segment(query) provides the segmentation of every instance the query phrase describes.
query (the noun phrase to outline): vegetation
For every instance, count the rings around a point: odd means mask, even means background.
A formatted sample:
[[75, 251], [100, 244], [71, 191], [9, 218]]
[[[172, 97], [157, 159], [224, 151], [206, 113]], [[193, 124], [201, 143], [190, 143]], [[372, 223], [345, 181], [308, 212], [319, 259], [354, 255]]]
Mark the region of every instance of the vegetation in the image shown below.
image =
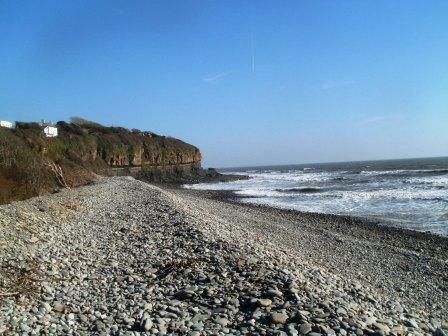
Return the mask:
[[180, 166], [186, 164], [200, 165], [200, 151], [195, 147], [177, 139], [159, 136], [149, 132], [141, 132], [135, 129], [131, 131], [121, 127], [107, 127], [75, 116], [70, 123], [61, 121], [56, 124], [59, 132], [58, 137], [48, 138], [42, 133], [43, 127], [36, 123], [30, 123], [18, 122], [15, 129], [0, 128], [0, 203], [4, 203], [14, 200], [23, 199], [43, 193], [54, 191], [61, 187], [82, 185], [91, 180], [95, 174], [111, 174], [111, 168], [175, 166]]

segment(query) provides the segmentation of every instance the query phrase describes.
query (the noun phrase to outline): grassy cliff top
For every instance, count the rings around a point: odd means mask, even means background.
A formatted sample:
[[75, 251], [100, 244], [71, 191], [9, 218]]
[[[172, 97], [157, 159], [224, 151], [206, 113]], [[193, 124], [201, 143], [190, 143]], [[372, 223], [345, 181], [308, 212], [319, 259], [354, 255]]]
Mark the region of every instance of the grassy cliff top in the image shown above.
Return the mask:
[[150, 166], [164, 167], [194, 164], [200, 166], [201, 154], [198, 148], [175, 138], [163, 136], [134, 129], [130, 130], [120, 127], [107, 127], [97, 123], [74, 117], [71, 122], [58, 121], [54, 126], [58, 128], [58, 136], [50, 138], [43, 133], [44, 126], [38, 123], [28, 122], [17, 122], [14, 129], [0, 128], [0, 204], [17, 199], [22, 199], [45, 192], [51, 191], [58, 187], [75, 186], [83, 184], [90, 180], [94, 174], [107, 174], [111, 168]]

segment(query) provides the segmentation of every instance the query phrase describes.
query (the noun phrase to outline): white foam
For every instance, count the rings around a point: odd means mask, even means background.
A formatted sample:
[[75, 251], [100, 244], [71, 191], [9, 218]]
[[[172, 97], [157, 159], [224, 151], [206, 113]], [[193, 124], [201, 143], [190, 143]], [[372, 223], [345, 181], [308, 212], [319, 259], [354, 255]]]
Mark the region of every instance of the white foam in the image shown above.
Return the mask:
[[341, 193], [341, 196], [346, 199], [350, 199], [356, 201], [363, 201], [379, 199], [386, 200], [386, 199], [393, 200], [433, 200], [440, 199], [448, 201], [448, 192], [445, 190], [418, 190], [410, 188], [406, 189], [384, 190], [366, 191], [345, 191]]
[[448, 186], [448, 175], [444, 175], [442, 176], [419, 177], [414, 177], [403, 180], [408, 183], [413, 183], [430, 184], [430, 185], [438, 187], [438, 186], [443, 187]]
[[243, 189], [245, 190], [240, 190], [235, 192], [235, 194], [243, 196], [260, 197], [283, 197], [282, 193], [274, 190], [264, 189]]
[[[419, 172], [435, 172], [432, 170], [365, 171], [359, 174], [349, 171], [312, 171], [300, 169], [286, 172], [274, 171], [250, 172], [250, 179], [219, 183], [190, 185], [186, 188], [216, 190], [234, 190], [237, 195], [244, 196], [240, 201], [309, 212], [344, 214], [372, 217], [391, 220], [411, 228], [432, 231], [446, 234], [447, 221], [443, 215], [447, 213], [448, 191], [448, 174], [424, 174], [420, 176]], [[320, 188], [322, 192], [310, 193], [299, 192], [303, 188]], [[334, 180], [341, 177], [348, 179]], [[386, 177], [380, 175], [391, 175]]]
[[398, 169], [396, 170], [377, 170], [379, 171], [371, 170], [364, 170], [360, 171], [361, 174], [368, 175], [397, 175], [404, 174], [425, 173], [431, 173], [444, 172], [447, 170], [445, 169]]

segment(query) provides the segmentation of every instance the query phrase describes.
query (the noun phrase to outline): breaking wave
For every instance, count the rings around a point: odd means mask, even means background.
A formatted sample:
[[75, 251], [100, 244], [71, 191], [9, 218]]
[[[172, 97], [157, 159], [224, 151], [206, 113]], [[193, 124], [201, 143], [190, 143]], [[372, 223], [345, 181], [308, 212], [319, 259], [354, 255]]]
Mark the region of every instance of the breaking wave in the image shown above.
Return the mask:
[[447, 205], [448, 201], [448, 160], [434, 163], [429, 158], [428, 161], [416, 160], [408, 160], [405, 164], [386, 162], [372, 162], [367, 165], [358, 163], [349, 163], [303, 166], [274, 167], [254, 168], [231, 172], [235, 174], [248, 174], [250, 179], [224, 183], [200, 184], [188, 187], [196, 189], [231, 190], [243, 198], [243, 202], [260, 203], [277, 207], [295, 209], [303, 211], [356, 215], [365, 217], [386, 218], [393, 222], [412, 229], [427, 231], [448, 235]]

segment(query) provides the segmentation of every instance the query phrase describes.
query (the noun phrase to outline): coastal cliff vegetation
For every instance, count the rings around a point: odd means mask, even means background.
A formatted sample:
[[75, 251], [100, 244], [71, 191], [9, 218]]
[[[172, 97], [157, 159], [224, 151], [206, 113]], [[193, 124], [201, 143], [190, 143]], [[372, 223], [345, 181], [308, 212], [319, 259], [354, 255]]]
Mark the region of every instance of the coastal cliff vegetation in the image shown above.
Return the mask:
[[58, 137], [46, 137], [40, 124], [31, 122], [17, 122], [15, 129], [0, 128], [0, 204], [55, 191], [62, 187], [67, 188], [86, 184], [94, 178], [95, 174], [108, 175], [130, 175], [139, 176], [152, 181], [161, 181], [181, 179], [198, 172], [201, 165], [201, 154], [198, 148], [177, 139], [135, 129], [131, 130], [121, 127], [107, 127], [94, 122], [78, 118], [72, 118], [70, 122], [59, 121], [55, 126], [58, 130]]

